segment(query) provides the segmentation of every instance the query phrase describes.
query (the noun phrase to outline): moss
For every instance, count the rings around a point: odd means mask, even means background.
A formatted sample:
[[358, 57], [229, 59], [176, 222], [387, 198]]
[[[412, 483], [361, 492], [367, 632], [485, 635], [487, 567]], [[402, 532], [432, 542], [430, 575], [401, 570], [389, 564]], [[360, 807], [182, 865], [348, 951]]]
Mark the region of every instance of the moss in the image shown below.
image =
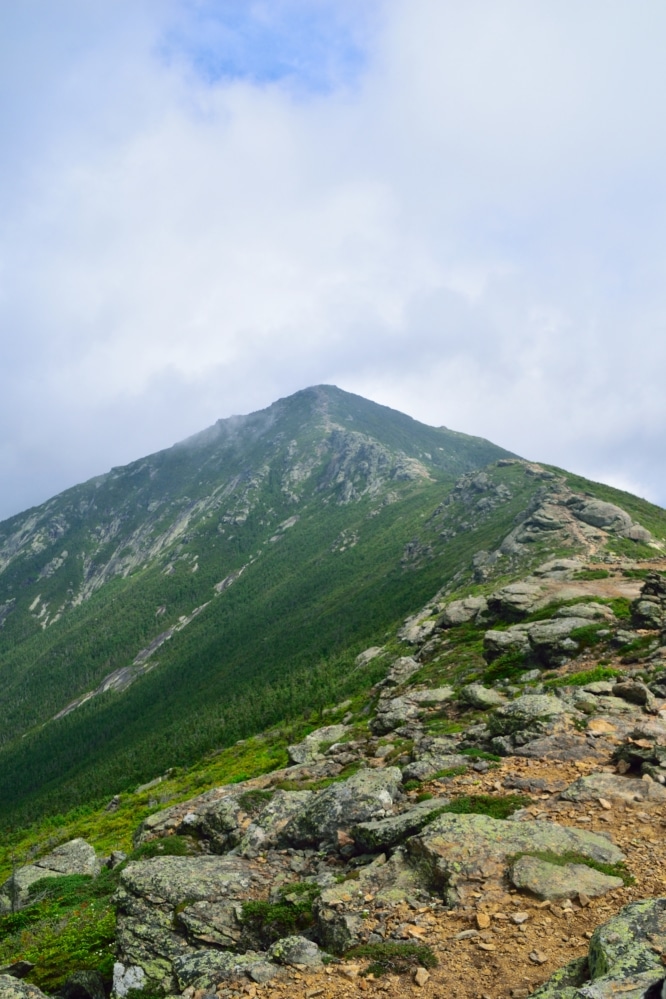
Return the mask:
[[459, 797], [442, 808], [442, 813], [459, 814], [476, 814], [485, 815], [495, 819], [506, 819], [516, 811], [531, 804], [531, 799], [523, 795], [513, 794], [514, 795], [496, 796], [480, 794]]
[[241, 922], [251, 930], [263, 947], [267, 947], [277, 940], [307, 930], [313, 923], [312, 904], [320, 892], [319, 886], [310, 882], [298, 882], [285, 885], [280, 888], [275, 902], [254, 900], [243, 903], [241, 914]]
[[510, 679], [518, 676], [526, 669], [527, 661], [525, 653], [517, 650], [513, 650], [505, 653], [496, 658], [490, 666], [485, 671], [483, 677], [484, 683], [491, 684], [501, 679]]
[[544, 686], [548, 688], [554, 688], [564, 686], [584, 686], [590, 683], [616, 679], [619, 675], [619, 671], [600, 665], [594, 669], [570, 674], [560, 677], [552, 678], [544, 682]]
[[194, 841], [189, 837], [174, 835], [158, 839], [152, 840], [137, 847], [130, 855], [131, 860], [149, 859], [160, 856], [190, 856], [198, 852]]
[[599, 580], [609, 578], [610, 574], [609, 571], [601, 568], [595, 568], [591, 569], [582, 569], [575, 572], [574, 577], [577, 580]]
[[255, 789], [251, 789], [240, 795], [238, 801], [241, 808], [249, 814], [256, 814], [270, 801], [273, 795], [274, 791], [270, 790]]
[[529, 856], [557, 866], [565, 866], [569, 864], [577, 864], [584, 865], [609, 876], [620, 878], [626, 886], [635, 884], [635, 880], [622, 861], [615, 864], [609, 864], [593, 860], [582, 854], [570, 851], [559, 854], [549, 851], [530, 851], [520, 852], [509, 859], [511, 865], [524, 856]]
[[367, 959], [371, 962], [364, 971], [364, 975], [372, 975], [376, 977], [386, 974], [404, 974], [419, 966], [432, 969], [437, 965], [438, 961], [431, 949], [427, 945], [418, 944], [383, 942], [384, 943], [367, 944], [354, 947], [345, 953], [345, 958], [356, 959]]
[[490, 761], [494, 762], [498, 762], [502, 759], [499, 755], [476, 749], [470, 748], [459, 750], [461, 755], [466, 755], [473, 759]]

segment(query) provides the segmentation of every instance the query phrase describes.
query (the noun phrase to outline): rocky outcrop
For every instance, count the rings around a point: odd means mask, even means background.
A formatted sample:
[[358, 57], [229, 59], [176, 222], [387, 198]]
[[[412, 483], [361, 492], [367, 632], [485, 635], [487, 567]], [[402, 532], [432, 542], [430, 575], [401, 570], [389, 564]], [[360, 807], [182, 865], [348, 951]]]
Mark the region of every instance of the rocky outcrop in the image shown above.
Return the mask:
[[61, 845], [32, 864], [20, 867], [0, 886], [0, 912], [22, 907], [29, 901], [31, 885], [44, 878], [73, 874], [81, 874], [96, 877], [101, 869], [101, 864], [96, 856], [94, 848], [80, 837]]
[[[658, 898], [627, 905], [616, 916], [596, 929], [591, 937], [587, 960], [579, 960], [560, 970], [532, 994], [532, 999], [615, 999], [619, 995], [627, 999], [660, 999], [664, 973], [660, 944], [666, 937], [666, 899]], [[659, 982], [659, 990], [654, 988]]]
[[559, 856], [574, 853], [598, 862], [614, 864], [625, 860], [622, 852], [603, 836], [550, 822], [538, 821], [507, 821], [494, 819], [483, 815], [466, 815], [444, 814], [437, 818], [407, 844], [408, 853], [428, 875], [431, 885], [441, 891], [454, 905], [458, 898], [458, 893], [465, 882], [491, 878], [500, 879], [505, 875], [511, 858], [518, 854], [552, 853]]

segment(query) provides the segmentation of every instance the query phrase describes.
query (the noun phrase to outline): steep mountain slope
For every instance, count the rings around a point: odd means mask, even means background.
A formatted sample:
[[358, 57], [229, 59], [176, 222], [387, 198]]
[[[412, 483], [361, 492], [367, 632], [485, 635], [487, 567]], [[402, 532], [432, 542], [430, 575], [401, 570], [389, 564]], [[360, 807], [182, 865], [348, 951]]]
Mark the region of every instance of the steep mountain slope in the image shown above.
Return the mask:
[[[190, 761], [207, 748], [236, 739], [296, 710], [324, 701], [359, 647], [417, 605], [454, 573], [466, 542], [442, 536], [437, 520], [424, 523], [461, 475], [508, 454], [489, 442], [420, 424], [403, 415], [325, 385], [298, 393], [256, 414], [225, 420], [179, 445], [74, 488], [0, 526], [0, 676], [3, 686], [4, 724], [0, 733], [0, 798], [3, 814], [73, 803], [143, 779], [165, 763]], [[508, 524], [524, 504], [532, 483], [497, 498]], [[343, 655], [336, 672], [316, 667]]]
[[302, 391], [260, 413], [223, 421], [184, 443], [75, 488], [0, 526], [0, 603], [4, 619], [0, 634], [0, 668], [5, 723], [0, 732], [0, 820], [6, 825], [108, 797], [282, 721], [316, 714], [332, 703], [365, 690], [380, 676], [375, 660], [358, 663], [355, 656], [367, 646], [385, 644], [406, 617], [429, 603], [402, 630], [407, 641], [423, 638], [439, 599], [508, 584], [550, 557], [631, 551], [634, 557], [659, 555], [666, 535], [666, 517], [661, 510], [635, 498], [514, 457], [487, 441], [421, 425], [401, 414], [327, 386]]

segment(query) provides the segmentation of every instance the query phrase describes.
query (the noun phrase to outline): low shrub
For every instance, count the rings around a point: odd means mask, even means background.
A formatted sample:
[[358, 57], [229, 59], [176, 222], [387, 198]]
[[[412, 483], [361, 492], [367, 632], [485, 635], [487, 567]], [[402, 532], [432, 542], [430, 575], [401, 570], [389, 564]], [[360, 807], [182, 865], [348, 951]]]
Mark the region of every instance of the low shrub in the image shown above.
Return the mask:
[[416, 967], [433, 968], [438, 964], [436, 956], [427, 945], [393, 942], [378, 943], [361, 945], [352, 948], [345, 953], [345, 958], [359, 959], [367, 959], [371, 962], [362, 973], [366, 975], [373, 975], [377, 977], [386, 974], [406, 974]]

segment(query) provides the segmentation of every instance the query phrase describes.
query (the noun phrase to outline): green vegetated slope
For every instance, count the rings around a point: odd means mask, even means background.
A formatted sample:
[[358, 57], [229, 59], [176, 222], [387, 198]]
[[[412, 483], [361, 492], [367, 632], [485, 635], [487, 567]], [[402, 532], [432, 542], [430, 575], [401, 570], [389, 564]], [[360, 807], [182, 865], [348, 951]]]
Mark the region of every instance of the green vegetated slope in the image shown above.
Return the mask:
[[[403, 415], [327, 386], [303, 391], [258, 413], [223, 421], [186, 442], [63, 493], [45, 505], [0, 524], [0, 679], [3, 685], [3, 724], [0, 734], [0, 822], [5, 828], [110, 798], [174, 767], [191, 767], [206, 754], [286, 721], [314, 717], [326, 706], [367, 690], [386, 665], [356, 666], [356, 654], [371, 645], [401, 646], [395, 635], [400, 624], [441, 590], [458, 595], [513, 579], [545, 558], [578, 550], [573, 540], [543, 532], [517, 551], [506, 550], [484, 571], [478, 555], [496, 552], [509, 533], [534, 510], [549, 487], [548, 478], [489, 442], [419, 424]], [[632, 514], [662, 539], [666, 534], [666, 514], [636, 498]], [[128, 668], [138, 673], [129, 687], [102, 692], [62, 715], [109, 678]], [[578, 479], [572, 488], [620, 504], [624, 494]]]
[[[5, 620], [0, 635], [4, 720], [0, 737], [0, 800], [4, 822], [107, 795], [155, 775], [169, 765], [189, 763], [211, 747], [226, 744], [309, 707], [313, 709], [363, 680], [354, 670], [354, 655], [430, 597], [479, 548], [504, 534], [532, 487], [510, 467], [497, 471], [521, 483], [502, 504], [498, 522], [489, 517], [472, 540], [466, 527], [454, 537], [442, 538], [442, 515], [432, 516], [459, 476], [508, 454], [486, 441], [421, 425], [405, 416], [328, 386], [299, 393], [259, 413], [224, 421], [180, 445], [65, 492], [48, 503], [0, 525], [0, 606]], [[150, 644], [195, 615], [142, 661], [152, 667], [123, 692], [104, 692], [57, 720], [53, 717], [149, 649]]]

